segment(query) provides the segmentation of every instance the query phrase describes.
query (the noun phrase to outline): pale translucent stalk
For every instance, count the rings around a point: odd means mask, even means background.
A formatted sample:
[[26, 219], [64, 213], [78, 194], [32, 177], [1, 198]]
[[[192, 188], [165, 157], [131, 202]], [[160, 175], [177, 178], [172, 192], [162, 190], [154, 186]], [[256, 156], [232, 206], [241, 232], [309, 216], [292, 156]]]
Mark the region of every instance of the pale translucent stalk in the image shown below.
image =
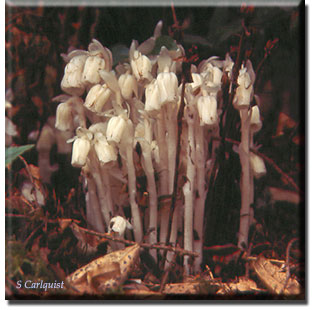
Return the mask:
[[[176, 157], [177, 133], [177, 122], [176, 118], [177, 112], [177, 106], [175, 102], [168, 102], [161, 108], [164, 109], [166, 123], [167, 137], [166, 141], [167, 151], [168, 183], [167, 181], [168, 187], [167, 194], [172, 195], [173, 191], [175, 171]], [[160, 241], [162, 243], [167, 242], [168, 230], [169, 226], [170, 214], [170, 208], [162, 208], [161, 211]]]
[[[150, 230], [149, 239], [150, 243], [153, 244], [157, 243], [157, 236], [158, 214], [158, 201], [154, 170], [152, 160], [151, 141], [152, 143], [152, 129], [150, 121], [148, 118], [144, 118], [145, 140], [148, 144], [144, 149], [143, 153], [144, 163], [145, 169], [144, 169], [147, 176], [147, 188], [149, 195], [149, 207], [150, 211], [149, 218], [149, 232]], [[156, 250], [150, 250], [150, 254], [152, 255], [155, 260], [157, 260], [157, 254]]]
[[170, 195], [173, 193], [174, 179], [175, 174], [176, 156], [177, 134], [177, 118], [176, 120], [177, 112], [177, 106], [175, 102], [170, 102], [166, 104], [166, 124], [168, 136], [167, 140], [168, 154], [168, 169], [169, 177], [168, 175], [169, 180], [168, 185], [169, 188], [168, 191]]
[[[181, 200], [177, 200], [175, 204], [175, 208], [173, 214], [171, 230], [170, 239], [170, 245], [175, 246], [176, 246], [177, 237], [178, 229], [178, 222], [180, 217], [179, 214], [180, 209], [182, 205], [182, 201]], [[168, 270], [169, 267], [171, 262], [173, 261], [174, 253], [175, 252], [169, 251], [167, 253], [165, 265], [164, 270]]]
[[133, 133], [134, 131], [132, 122], [129, 119], [127, 122], [127, 127], [125, 131], [123, 144], [125, 148], [126, 157], [126, 161], [128, 176], [128, 181], [129, 201], [130, 203], [133, 222], [132, 224], [134, 232], [135, 240], [137, 242], [141, 242], [143, 237], [142, 223], [141, 220], [140, 213], [138, 205], [136, 201], [136, 195], [137, 191], [136, 186], [136, 174], [133, 159]]
[[159, 191], [160, 189], [159, 195], [167, 195], [168, 191], [168, 151], [166, 141], [166, 133], [165, 118], [165, 114], [164, 109], [161, 109], [161, 110], [157, 118], [156, 138], [157, 144], [158, 142], [159, 151], [160, 163], [158, 164], [159, 182]]
[[[188, 125], [188, 133], [187, 156], [187, 171], [186, 173], [187, 181], [184, 186], [183, 189], [185, 199], [184, 218], [184, 249], [189, 251], [193, 251], [193, 217], [194, 195], [195, 173], [195, 147], [194, 126], [194, 122], [193, 115], [187, 115], [186, 117]], [[189, 256], [184, 256], [184, 266], [186, 274], [190, 274]], [[187, 114], [190, 114], [189, 110]]]
[[97, 198], [96, 185], [94, 180], [92, 177], [86, 176], [86, 178], [88, 189], [86, 196], [87, 221], [90, 227], [91, 227], [95, 230], [102, 233], [105, 232], [105, 227], [99, 203], [98, 196]]
[[111, 190], [111, 186], [110, 177], [108, 169], [111, 169], [104, 166], [102, 166], [100, 167], [102, 176], [102, 181], [105, 187], [107, 202], [107, 206], [110, 214], [110, 218], [112, 218], [114, 215], [114, 209], [112, 197]]
[[194, 251], [198, 252], [199, 256], [195, 258], [194, 263], [194, 272], [196, 273], [202, 271], [200, 266], [202, 262], [204, 229], [204, 214], [206, 195], [205, 172], [206, 158], [205, 154], [204, 133], [204, 127], [199, 125], [199, 119], [195, 124], [196, 148], [196, 155], [195, 153], [196, 163], [196, 191], [199, 193], [196, 196], [195, 204], [194, 217], [194, 229], [197, 233], [199, 238], [194, 241]]
[[108, 199], [106, 193], [105, 187], [102, 180], [101, 172], [99, 168], [98, 163], [92, 158], [90, 158], [90, 160], [89, 167], [97, 188], [97, 192], [102, 213], [107, 227], [108, 227], [111, 217], [110, 219], [110, 214], [108, 206]]
[[[159, 147], [160, 162], [158, 165], [159, 191], [159, 195], [164, 196], [168, 194], [168, 185], [169, 181], [168, 176], [169, 173], [168, 168], [168, 150], [166, 140], [165, 112], [163, 108], [162, 108], [158, 116], [157, 121], [156, 139]], [[169, 209], [161, 206], [160, 215], [160, 237], [159, 239], [160, 243], [166, 243], [167, 234], [168, 228], [168, 224], [167, 220], [169, 219]], [[161, 251], [162, 256], [164, 253], [164, 251]]]
[[248, 242], [248, 238], [250, 215], [251, 192], [250, 179], [250, 161], [249, 157], [250, 135], [249, 131], [250, 121], [250, 116], [247, 109], [240, 109], [241, 117], [241, 143], [239, 146], [239, 152], [240, 160], [242, 168], [241, 183], [241, 202], [240, 219], [240, 223], [238, 239], [238, 248], [247, 248]]
[[[149, 239], [150, 244], [154, 244], [157, 243], [157, 223], [158, 211], [157, 194], [155, 181], [153, 165], [152, 163], [151, 148], [150, 144], [146, 141], [141, 143], [144, 169], [147, 179], [147, 190], [149, 194]], [[154, 257], [155, 261], [157, 259], [157, 255], [156, 250], [150, 250], [150, 254]]]

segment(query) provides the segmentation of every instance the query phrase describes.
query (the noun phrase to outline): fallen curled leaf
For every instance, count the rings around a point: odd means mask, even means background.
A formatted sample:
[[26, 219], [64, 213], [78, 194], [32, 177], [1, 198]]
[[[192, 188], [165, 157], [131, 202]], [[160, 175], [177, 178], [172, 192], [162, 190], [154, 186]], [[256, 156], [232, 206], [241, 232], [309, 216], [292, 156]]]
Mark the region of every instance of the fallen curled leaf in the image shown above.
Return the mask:
[[101, 257], [80, 268], [66, 278], [71, 286], [81, 293], [95, 294], [109, 292], [114, 289], [116, 289], [127, 280], [128, 277], [134, 266], [135, 262], [139, 258], [140, 246], [136, 244], [122, 250], [116, 251]]
[[284, 272], [282, 268], [277, 266], [264, 257], [260, 256], [254, 261], [252, 261], [252, 266], [255, 272], [264, 285], [265, 285], [269, 292], [273, 294], [296, 295], [301, 294], [302, 290], [300, 285], [296, 279], [291, 278], [290, 277], [286, 285], [286, 272]]

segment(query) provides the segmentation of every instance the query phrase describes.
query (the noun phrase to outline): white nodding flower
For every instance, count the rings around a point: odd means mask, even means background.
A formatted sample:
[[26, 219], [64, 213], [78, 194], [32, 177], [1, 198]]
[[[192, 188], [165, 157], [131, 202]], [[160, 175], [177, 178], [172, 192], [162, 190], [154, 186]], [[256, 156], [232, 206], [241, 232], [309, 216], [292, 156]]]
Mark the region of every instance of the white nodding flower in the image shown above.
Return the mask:
[[94, 39], [92, 39], [92, 41], [89, 45], [88, 47], [89, 53], [92, 56], [97, 55], [101, 55], [105, 62], [105, 65], [104, 70], [109, 71], [112, 69], [113, 61], [112, 54], [110, 50], [102, 45], [98, 40]]
[[75, 56], [74, 57], [70, 59], [69, 63], [66, 65], [63, 78], [61, 82], [61, 87], [63, 91], [69, 94], [73, 95], [80, 96], [84, 93], [85, 87], [84, 83], [82, 79], [82, 75], [87, 56], [86, 54], [83, 54]]
[[69, 100], [61, 103], [57, 106], [55, 127], [59, 130], [64, 131], [68, 131], [73, 130], [73, 115], [72, 106]]
[[86, 164], [86, 160], [89, 152], [90, 150], [90, 140], [85, 137], [78, 137], [80, 138], [76, 138], [73, 144], [72, 151], [72, 158], [71, 162], [72, 166], [77, 167], [82, 167]]
[[110, 220], [108, 232], [110, 233], [113, 232], [118, 234], [119, 236], [123, 236], [127, 228], [130, 229], [132, 229], [133, 228], [129, 221], [124, 218], [120, 216], [115, 216]]
[[122, 95], [124, 99], [129, 100], [133, 97], [133, 93], [137, 98], [138, 96], [138, 87], [136, 79], [134, 75], [132, 75], [128, 72], [124, 74], [123, 74], [119, 77], [118, 82], [121, 92]]
[[146, 80], [151, 81], [152, 79], [151, 71], [152, 69], [152, 65], [150, 59], [146, 56], [141, 54], [138, 50], [135, 50], [131, 52], [131, 59], [130, 63], [131, 65], [132, 71], [137, 80], [140, 81]]
[[250, 155], [250, 163], [253, 174], [255, 178], [259, 178], [264, 175], [266, 174], [266, 169], [265, 164], [262, 158], [255, 154], [251, 152]]
[[148, 84], [145, 90], [145, 109], [146, 111], [159, 110], [161, 107], [161, 100], [159, 87], [157, 82], [154, 78], [154, 80], [152, 80], [150, 84]]
[[124, 117], [120, 115], [119, 116], [115, 116], [111, 118], [110, 119], [108, 122], [106, 134], [106, 137], [108, 141], [112, 141], [118, 143], [119, 143], [122, 137], [124, 131], [126, 127], [126, 121]]
[[177, 67], [173, 66], [173, 62], [169, 52], [167, 48], [163, 46], [162, 47], [159, 54], [159, 55], [157, 59], [158, 67], [158, 73], [165, 72], [165, 71], [169, 72], [171, 71], [173, 72], [177, 69], [175, 68]]
[[78, 127], [76, 130], [77, 137], [76, 135], [73, 139], [71, 139], [66, 142], [70, 142], [74, 141], [72, 149], [72, 157], [71, 164], [75, 167], [83, 167], [86, 163], [87, 157], [90, 151], [91, 145], [91, 141], [93, 138], [93, 133], [86, 129], [87, 128]]
[[203, 82], [203, 79], [201, 75], [197, 73], [193, 73], [191, 74], [193, 81], [192, 83], [188, 83], [191, 85], [192, 89], [192, 91], [193, 91], [202, 86]]
[[102, 165], [103, 164], [117, 160], [117, 153], [114, 147], [108, 143], [107, 139], [106, 138], [101, 132], [97, 132], [94, 136], [94, 147], [98, 158]]
[[215, 97], [216, 96], [200, 96], [198, 99], [197, 103], [197, 107], [200, 119], [200, 125], [202, 126], [206, 124], [207, 125], [216, 125], [218, 122], [217, 105], [217, 101]]
[[88, 56], [86, 60], [83, 72], [82, 77], [83, 82], [89, 84], [98, 84], [101, 82], [101, 78], [99, 74], [99, 70], [104, 70], [106, 65], [106, 63], [100, 52], [99, 54], [93, 55]]
[[231, 77], [232, 69], [233, 71], [234, 62], [233, 62], [231, 57], [230, 57], [229, 53], [227, 53], [224, 61], [223, 62], [223, 71], [226, 72], [227, 72], [229, 78]]
[[239, 86], [237, 87], [234, 98], [233, 99], [233, 104], [236, 109], [241, 109], [248, 108], [253, 94], [253, 86], [252, 81], [248, 72], [246, 68], [242, 66], [241, 70], [240, 68], [238, 79], [237, 82]]
[[31, 183], [27, 181], [23, 183], [21, 190], [22, 195], [26, 198], [25, 199], [31, 202], [37, 201], [37, 203], [41, 206], [45, 205], [45, 198], [41, 191], [38, 189]]
[[103, 112], [104, 108], [105, 104], [109, 102], [111, 98], [112, 92], [107, 86], [106, 84], [101, 85], [99, 84], [95, 84], [89, 91], [85, 100], [84, 106], [88, 109], [94, 112], [99, 113]]
[[172, 72], [163, 72], [158, 74], [157, 78], [157, 82], [159, 89], [160, 93], [160, 97], [161, 103], [162, 105], [168, 102], [176, 102], [178, 98], [178, 80], [176, 75]]
[[260, 118], [260, 114], [259, 107], [256, 105], [251, 108], [251, 112], [250, 127], [252, 132], [258, 132], [262, 127], [262, 122]]
[[213, 65], [209, 62], [210, 63], [206, 63], [202, 69], [202, 74], [204, 78], [205, 84], [210, 87], [220, 87], [221, 85], [221, 81], [223, 73], [218, 67]]

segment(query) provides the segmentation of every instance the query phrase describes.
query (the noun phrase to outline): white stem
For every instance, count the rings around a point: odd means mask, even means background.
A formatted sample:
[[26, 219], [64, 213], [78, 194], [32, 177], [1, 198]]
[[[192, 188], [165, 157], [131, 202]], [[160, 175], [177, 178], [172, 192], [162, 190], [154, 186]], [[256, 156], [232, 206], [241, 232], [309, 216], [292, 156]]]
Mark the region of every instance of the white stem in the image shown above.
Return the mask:
[[[163, 108], [162, 108], [158, 116], [157, 123], [156, 139], [158, 144], [159, 150], [160, 162], [158, 166], [159, 172], [158, 170], [159, 176], [159, 195], [164, 196], [168, 194], [168, 181], [169, 183], [168, 174], [169, 174], [168, 167], [168, 150], [166, 140], [165, 116], [165, 112]], [[167, 220], [169, 219], [169, 209], [161, 206], [160, 215], [160, 237], [159, 239], [160, 243], [166, 243], [167, 234], [168, 228], [168, 224]], [[162, 256], [164, 253], [164, 251], [161, 251]]]
[[166, 124], [168, 136], [167, 140], [168, 154], [168, 169], [169, 177], [168, 175], [169, 180], [168, 184], [169, 190], [168, 189], [170, 196], [173, 192], [174, 180], [175, 173], [176, 157], [177, 135], [177, 122], [176, 118], [177, 114], [177, 107], [176, 103], [171, 102], [166, 104]]
[[[187, 115], [186, 117], [188, 125], [188, 132], [187, 155], [187, 173], [186, 171], [187, 181], [183, 188], [184, 195], [185, 199], [184, 218], [184, 249], [189, 251], [193, 251], [193, 215], [194, 196], [195, 170], [195, 149], [194, 126], [194, 114], [192, 110], [191, 111], [187, 110]], [[184, 266], [186, 274], [190, 274], [189, 256], [184, 256]], [[190, 108], [188, 105], [186, 109]]]
[[168, 191], [168, 151], [166, 141], [165, 115], [164, 109], [161, 109], [157, 119], [156, 141], [157, 141], [159, 149], [159, 152], [160, 162], [158, 166], [159, 172], [158, 170], [159, 176], [159, 188], [160, 190], [159, 195], [167, 195]]
[[[147, 179], [147, 190], [149, 194], [149, 232], [150, 230], [149, 237], [149, 243], [153, 244], [157, 243], [157, 223], [158, 211], [157, 194], [153, 167], [151, 153], [151, 148], [150, 144], [146, 141], [142, 142], [141, 143], [143, 159], [143, 166]], [[157, 260], [156, 254], [156, 250], [150, 250], [150, 254]]]
[[108, 201], [105, 188], [102, 180], [101, 173], [99, 168], [98, 163], [93, 162], [95, 158], [90, 158], [90, 162], [89, 166], [90, 170], [95, 182], [99, 199], [101, 210], [102, 213], [107, 227], [108, 227], [110, 220], [110, 215], [108, 205]]
[[[166, 142], [167, 150], [167, 154], [168, 180], [167, 185], [168, 183], [168, 188], [167, 193], [172, 196], [173, 191], [175, 171], [176, 160], [177, 132], [177, 123], [176, 119], [177, 111], [177, 107], [176, 103], [170, 102], [165, 104], [162, 108], [164, 111], [164, 115], [166, 120], [167, 138]], [[162, 208], [161, 211], [160, 239], [160, 242], [163, 243], [167, 242], [168, 230], [169, 226], [170, 214], [170, 208]]]
[[[173, 214], [172, 224], [170, 238], [170, 245], [175, 246], [176, 246], [177, 237], [178, 229], [179, 211], [182, 204], [181, 200], [177, 200], [175, 204], [175, 208]], [[173, 260], [174, 254], [174, 252], [168, 251], [167, 253], [165, 265], [164, 270], [166, 270], [169, 268], [170, 264]]]
[[111, 186], [110, 177], [108, 169], [110, 169], [105, 166], [101, 166], [100, 168], [102, 176], [102, 181], [105, 186], [106, 195], [107, 201], [107, 206], [110, 214], [110, 218], [112, 218], [115, 214], [114, 215], [113, 199], [112, 201]]
[[86, 195], [87, 221], [90, 227], [94, 229], [99, 232], [105, 232], [105, 229], [104, 222], [100, 207], [99, 202], [96, 191], [96, 185], [92, 177], [86, 176], [86, 179], [88, 187], [88, 191]]
[[137, 191], [136, 186], [136, 174], [133, 159], [133, 141], [134, 131], [132, 122], [129, 119], [127, 122], [127, 127], [125, 131], [126, 135], [125, 134], [123, 146], [125, 147], [126, 157], [126, 161], [128, 176], [128, 184], [129, 198], [131, 209], [132, 216], [133, 220], [133, 226], [135, 238], [135, 242], [141, 242], [143, 235], [142, 225], [139, 208], [136, 199], [136, 195]]
[[250, 120], [250, 116], [247, 109], [240, 109], [241, 117], [241, 143], [239, 146], [239, 152], [240, 160], [242, 168], [241, 183], [241, 202], [240, 219], [240, 223], [238, 239], [238, 248], [247, 248], [248, 242], [249, 221], [250, 217], [250, 202], [251, 198], [250, 189], [250, 169], [249, 150], [250, 136], [249, 132]]
[[199, 125], [199, 121], [197, 118], [197, 122], [195, 122], [196, 148], [196, 189], [198, 194], [196, 196], [194, 215], [194, 229], [197, 233], [199, 238], [194, 241], [194, 251], [198, 252], [199, 256], [195, 258], [194, 263], [194, 272], [196, 273], [201, 271], [200, 268], [202, 262], [203, 246], [204, 219], [204, 214], [206, 195], [205, 172], [206, 158], [205, 154], [204, 133], [204, 127]]
[[[145, 137], [145, 141], [141, 144], [142, 150], [144, 168], [147, 178], [147, 188], [149, 195], [149, 208], [150, 212], [149, 217], [149, 232], [150, 230], [149, 239], [150, 243], [153, 244], [157, 243], [157, 229], [158, 209], [158, 205], [157, 192], [155, 180], [154, 170], [152, 160], [151, 141], [152, 143], [152, 130], [151, 125], [149, 119], [145, 118], [144, 121]], [[157, 255], [156, 250], [150, 250], [150, 254], [157, 260]]]

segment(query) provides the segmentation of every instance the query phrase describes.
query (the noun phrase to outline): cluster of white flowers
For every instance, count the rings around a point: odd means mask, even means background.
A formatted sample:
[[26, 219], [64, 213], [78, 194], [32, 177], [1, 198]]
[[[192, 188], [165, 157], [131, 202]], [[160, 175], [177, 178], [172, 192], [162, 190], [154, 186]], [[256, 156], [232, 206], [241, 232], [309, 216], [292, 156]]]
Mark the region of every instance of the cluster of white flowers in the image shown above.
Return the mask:
[[[111, 51], [94, 39], [86, 51], [76, 50], [63, 57], [67, 63], [61, 85], [62, 90], [67, 94], [55, 98], [59, 103], [56, 114], [56, 128], [63, 131], [75, 132], [75, 136], [68, 142], [73, 142], [72, 153], [72, 166], [81, 167], [87, 179], [89, 192], [87, 203], [89, 224], [96, 229], [104, 231], [105, 227], [98, 224], [100, 213], [106, 226], [110, 230], [111, 218], [118, 215], [125, 217], [124, 208], [130, 207], [134, 237], [137, 242], [142, 240], [144, 232], [148, 232], [150, 243], [165, 242], [168, 234], [169, 208], [163, 207], [158, 211], [158, 198], [167, 195], [172, 195], [175, 174], [176, 144], [178, 132], [177, 114], [181, 99], [181, 93], [183, 85], [180, 80], [182, 59], [184, 55], [184, 48], [178, 44], [176, 50], [169, 50], [163, 46], [157, 56], [151, 54], [157, 38], [161, 35], [162, 22], [158, 22], [153, 36], [139, 45], [137, 41], [132, 42], [129, 52], [129, 62], [119, 64], [113, 69], [113, 59]], [[179, 215], [184, 213], [187, 219], [174, 215], [171, 236], [171, 241], [175, 244], [178, 229], [184, 224], [184, 248], [202, 253], [204, 207], [207, 191], [206, 176], [206, 163], [209, 159], [208, 148], [209, 139], [218, 132], [219, 112], [217, 99], [223, 73], [230, 77], [233, 66], [233, 60], [227, 55], [224, 61], [214, 57], [202, 61], [198, 67], [192, 64], [191, 69], [193, 82], [185, 85], [184, 101], [185, 107], [181, 140], [180, 165], [180, 174], [185, 175], [187, 181], [183, 188], [183, 198], [177, 201], [174, 213]], [[257, 131], [261, 126], [258, 107], [249, 111], [249, 105], [253, 92], [253, 81], [247, 65], [240, 70], [234, 105], [241, 109], [246, 107], [249, 113], [253, 130]], [[139, 162], [147, 179], [148, 208], [140, 211], [138, 186]], [[198, 232], [201, 244], [194, 246], [193, 229]], [[135, 152], [137, 143], [141, 146], [142, 153]], [[200, 257], [195, 265], [198, 271], [201, 261]], [[256, 166], [257, 159], [252, 158], [251, 163]], [[151, 253], [156, 259], [157, 253], [152, 249]]]

